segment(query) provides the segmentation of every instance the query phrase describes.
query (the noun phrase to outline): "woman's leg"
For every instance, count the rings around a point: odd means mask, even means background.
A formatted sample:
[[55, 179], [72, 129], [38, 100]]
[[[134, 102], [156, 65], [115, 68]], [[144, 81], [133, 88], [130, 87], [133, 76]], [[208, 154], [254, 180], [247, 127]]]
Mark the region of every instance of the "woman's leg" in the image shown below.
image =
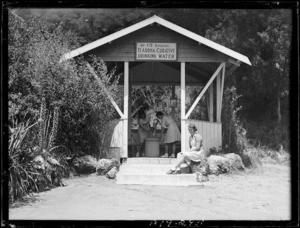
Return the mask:
[[177, 163], [171, 170], [175, 171], [176, 170], [180, 168], [180, 165], [184, 163], [187, 156], [186, 155], [184, 152], [180, 152], [179, 154], [178, 152], [177, 159]]
[[176, 145], [174, 141], [172, 144], [171, 142], [172, 151], [172, 155], [171, 153], [170, 158], [175, 158]]
[[183, 153], [180, 159], [177, 160], [179, 160], [176, 165], [175, 165], [173, 169], [176, 170], [177, 169], [181, 167], [179, 166], [185, 162], [185, 158], [188, 157], [184, 154]]
[[167, 142], [165, 145], [165, 154], [160, 157], [164, 157], [162, 158], [168, 158], [168, 153], [169, 147]]

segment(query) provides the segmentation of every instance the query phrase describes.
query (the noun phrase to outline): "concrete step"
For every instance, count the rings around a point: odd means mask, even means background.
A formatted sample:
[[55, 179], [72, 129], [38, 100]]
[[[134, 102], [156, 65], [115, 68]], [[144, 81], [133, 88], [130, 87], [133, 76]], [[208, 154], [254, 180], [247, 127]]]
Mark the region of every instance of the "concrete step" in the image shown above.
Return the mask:
[[119, 173], [124, 174], [164, 174], [174, 166], [174, 164], [123, 164], [120, 166], [120, 170]]
[[127, 158], [127, 164], [176, 164], [177, 160], [176, 158], [156, 158], [140, 157], [137, 157], [133, 158]]
[[196, 179], [196, 174], [174, 174], [170, 175], [166, 174], [132, 174], [118, 173], [116, 178], [117, 182], [115, 183], [120, 184], [130, 184], [151, 185], [165, 185], [178, 186], [199, 185], [204, 185], [205, 183], [206, 182], [202, 183], [196, 182], [195, 177]]
[[207, 185], [207, 182], [202, 183], [196, 182], [196, 174], [175, 174], [167, 175], [167, 171], [171, 169], [177, 161], [175, 158], [150, 158], [141, 157], [137, 158], [128, 158], [126, 163], [123, 163], [120, 167], [120, 169], [116, 177], [116, 184], [125, 184], [152, 185], [158, 185], [181, 186], [200, 185], [202, 186]]

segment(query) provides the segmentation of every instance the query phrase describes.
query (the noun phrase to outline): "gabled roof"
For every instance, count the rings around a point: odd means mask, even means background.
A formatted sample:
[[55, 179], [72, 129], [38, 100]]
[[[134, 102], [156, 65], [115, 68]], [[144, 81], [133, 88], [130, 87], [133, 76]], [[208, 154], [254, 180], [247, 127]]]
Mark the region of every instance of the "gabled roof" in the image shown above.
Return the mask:
[[196, 41], [211, 48], [223, 53], [237, 60], [247, 64], [251, 65], [250, 61], [249, 61], [248, 57], [241, 54], [223, 46], [212, 41], [199, 35], [181, 27], [162, 18], [155, 15], [151, 17], [121, 30], [109, 35], [88, 44], [69, 52], [65, 54], [61, 57], [60, 62], [67, 60], [89, 51], [93, 49], [101, 46], [112, 41], [145, 27], [154, 23], [159, 24], [180, 34]]

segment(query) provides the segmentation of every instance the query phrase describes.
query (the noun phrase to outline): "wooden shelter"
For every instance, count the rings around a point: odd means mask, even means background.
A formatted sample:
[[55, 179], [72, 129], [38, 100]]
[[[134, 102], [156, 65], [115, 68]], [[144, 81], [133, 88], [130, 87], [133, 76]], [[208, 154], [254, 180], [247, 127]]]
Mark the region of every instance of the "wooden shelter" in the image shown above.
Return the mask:
[[[123, 77], [119, 80], [124, 86], [124, 107], [123, 112], [118, 106], [109, 93], [107, 92], [108, 97], [120, 116], [120, 126], [123, 130], [121, 157], [128, 158], [128, 138], [130, 129], [128, 125], [130, 116], [131, 86], [138, 84], [180, 85], [181, 117], [181, 151], [188, 150], [188, 139], [189, 135], [187, 126], [191, 123], [195, 123], [204, 140], [204, 146], [206, 150], [213, 147], [217, 148], [222, 145], [222, 131], [221, 116], [224, 81], [242, 62], [251, 65], [248, 57], [227, 48], [172, 23], [160, 17], [154, 16], [81, 47], [63, 55], [60, 61], [64, 61], [82, 55], [86, 58], [88, 67], [99, 83], [102, 84], [101, 80], [95, 73], [93, 69], [88, 62], [90, 55], [95, 55], [100, 57], [107, 63], [117, 64], [119, 70], [123, 71]], [[208, 111], [209, 121], [194, 120], [189, 118], [192, 112], [205, 93], [209, 96]], [[186, 85], [203, 85], [203, 88], [192, 105], [186, 113], [186, 94]]]

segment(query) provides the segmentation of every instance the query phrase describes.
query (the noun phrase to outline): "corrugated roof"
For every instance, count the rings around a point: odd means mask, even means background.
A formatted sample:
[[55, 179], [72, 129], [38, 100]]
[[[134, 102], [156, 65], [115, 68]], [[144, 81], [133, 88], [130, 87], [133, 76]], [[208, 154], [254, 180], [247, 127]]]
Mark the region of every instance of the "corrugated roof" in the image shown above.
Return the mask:
[[95, 41], [76, 49], [65, 54], [61, 57], [60, 62], [70, 59], [93, 49], [99, 47], [103, 45], [119, 38], [133, 32], [145, 27], [151, 24], [155, 23], [159, 24], [180, 34], [196, 41], [211, 48], [223, 53], [237, 60], [247, 64], [251, 66], [251, 63], [248, 58], [248, 57], [232, 50], [214, 42], [197, 34], [190, 31], [181, 27], [162, 18], [155, 15], [151, 17], [121, 30]]

